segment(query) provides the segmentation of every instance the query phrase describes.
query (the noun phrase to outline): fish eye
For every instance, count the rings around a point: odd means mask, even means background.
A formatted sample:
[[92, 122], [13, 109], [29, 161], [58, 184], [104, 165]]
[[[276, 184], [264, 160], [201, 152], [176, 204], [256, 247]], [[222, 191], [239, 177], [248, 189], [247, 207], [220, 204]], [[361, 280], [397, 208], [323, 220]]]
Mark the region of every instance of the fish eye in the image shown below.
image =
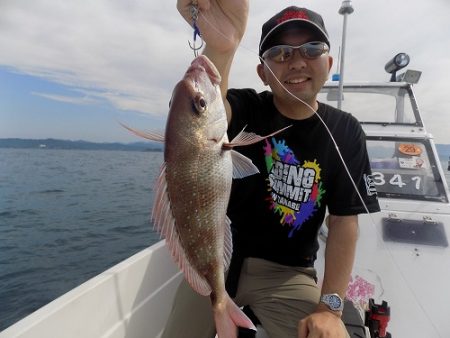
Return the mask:
[[203, 96], [201, 95], [197, 95], [194, 99], [194, 105], [195, 109], [198, 113], [202, 113], [206, 111], [207, 107], [207, 103]]

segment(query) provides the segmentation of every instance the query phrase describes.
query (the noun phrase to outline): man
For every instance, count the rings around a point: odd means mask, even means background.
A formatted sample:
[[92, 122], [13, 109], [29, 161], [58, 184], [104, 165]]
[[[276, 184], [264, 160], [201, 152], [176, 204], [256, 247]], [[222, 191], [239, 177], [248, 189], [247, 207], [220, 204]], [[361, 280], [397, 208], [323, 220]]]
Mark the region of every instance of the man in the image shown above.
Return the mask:
[[[197, 23], [206, 45], [203, 53], [215, 64], [222, 76], [221, 90], [227, 111], [230, 140], [246, 126], [246, 131], [264, 135], [291, 124], [289, 129], [263, 142], [238, 150], [253, 161], [262, 173], [234, 182], [228, 212], [232, 222], [234, 251], [226, 288], [239, 306], [249, 306], [271, 338], [298, 337], [348, 337], [341, 319], [342, 303], [351, 273], [357, 236], [357, 214], [365, 212], [365, 204], [370, 212], [379, 211], [377, 199], [366, 186], [369, 182], [370, 170], [363, 132], [358, 122], [351, 115], [317, 102], [317, 94], [327, 79], [332, 65], [332, 59], [329, 55], [329, 38], [322, 19], [317, 13], [304, 8], [288, 7], [263, 24], [259, 52], [262, 62], [257, 67], [258, 76], [272, 90], [259, 93], [250, 89], [228, 89], [228, 78], [234, 55], [245, 31], [248, 12], [248, 0], [197, 0], [200, 13]], [[214, 329], [207, 299], [193, 294], [183, 283], [178, 292], [172, 314], [163, 337], [210, 337]], [[321, 289], [317, 285], [316, 273], [313, 266], [318, 248], [317, 234], [325, 216], [327, 206], [329, 211], [329, 229], [325, 257], [325, 273]], [[363, 199], [362, 203], [339, 157], [332, 140], [321, 120], [326, 124], [336, 142]], [[191, 25], [191, 0], [178, 0], [178, 10]], [[180, 326], [180, 320], [189, 324]]]

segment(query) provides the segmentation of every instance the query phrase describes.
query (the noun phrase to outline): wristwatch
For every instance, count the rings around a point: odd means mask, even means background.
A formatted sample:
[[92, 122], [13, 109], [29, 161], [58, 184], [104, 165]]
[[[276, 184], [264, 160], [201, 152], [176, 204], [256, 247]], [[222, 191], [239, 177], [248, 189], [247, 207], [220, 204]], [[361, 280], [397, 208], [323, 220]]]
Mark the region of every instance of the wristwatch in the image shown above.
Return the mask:
[[325, 294], [321, 296], [320, 302], [321, 302], [327, 305], [330, 310], [335, 311], [343, 311], [344, 306], [344, 302], [343, 301], [339, 295], [335, 293], [331, 294]]

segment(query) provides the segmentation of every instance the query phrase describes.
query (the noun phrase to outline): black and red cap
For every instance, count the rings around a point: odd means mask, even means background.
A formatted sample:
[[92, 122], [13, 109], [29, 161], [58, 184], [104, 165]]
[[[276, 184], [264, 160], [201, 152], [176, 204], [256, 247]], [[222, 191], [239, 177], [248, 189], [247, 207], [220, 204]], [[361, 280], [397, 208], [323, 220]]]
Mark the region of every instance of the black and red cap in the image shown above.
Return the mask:
[[262, 27], [261, 38], [259, 48], [259, 55], [261, 56], [265, 50], [271, 47], [271, 38], [283, 31], [293, 27], [306, 28], [311, 30], [318, 35], [318, 38], [329, 46], [330, 46], [329, 38], [322, 17], [317, 13], [311, 10], [294, 6], [290, 6], [275, 15], [266, 22]]

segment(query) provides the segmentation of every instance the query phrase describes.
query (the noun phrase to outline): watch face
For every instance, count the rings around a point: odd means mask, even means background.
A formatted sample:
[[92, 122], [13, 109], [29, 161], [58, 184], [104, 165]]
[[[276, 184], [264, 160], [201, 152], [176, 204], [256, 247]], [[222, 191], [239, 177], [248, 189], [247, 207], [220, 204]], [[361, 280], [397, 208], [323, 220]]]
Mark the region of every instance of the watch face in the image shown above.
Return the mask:
[[331, 309], [336, 310], [340, 309], [342, 302], [339, 296], [335, 295], [330, 295], [329, 300], [329, 304]]
[[336, 311], [341, 311], [343, 308], [343, 303], [341, 298], [336, 294], [329, 294], [322, 296], [322, 297], [321, 301], [327, 305], [331, 310]]

